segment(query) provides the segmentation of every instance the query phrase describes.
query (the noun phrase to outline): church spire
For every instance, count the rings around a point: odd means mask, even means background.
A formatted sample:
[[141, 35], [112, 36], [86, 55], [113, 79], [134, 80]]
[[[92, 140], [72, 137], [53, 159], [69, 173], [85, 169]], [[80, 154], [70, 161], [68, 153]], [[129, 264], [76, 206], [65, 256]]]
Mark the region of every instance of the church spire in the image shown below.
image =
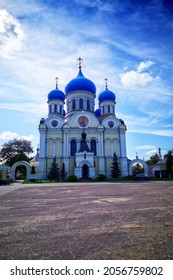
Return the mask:
[[81, 70], [82, 66], [81, 67], [81, 62], [84, 60], [80, 57], [77, 59], [79, 63], [79, 70]]

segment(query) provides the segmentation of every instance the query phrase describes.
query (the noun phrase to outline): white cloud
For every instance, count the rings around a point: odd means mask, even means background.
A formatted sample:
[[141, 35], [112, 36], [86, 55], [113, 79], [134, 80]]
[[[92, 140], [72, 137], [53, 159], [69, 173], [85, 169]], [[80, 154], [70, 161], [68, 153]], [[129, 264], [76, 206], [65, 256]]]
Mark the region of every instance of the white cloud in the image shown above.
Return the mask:
[[[112, 12], [113, 10], [113, 5], [115, 5], [115, 2], [110, 1], [109, 3], [109, 1], [99, 0], [81, 0], [83, 1], [79, 0], [74, 0], [74, 2], [80, 5], [82, 5], [93, 8], [94, 7], [96, 7], [98, 10]], [[119, 3], [117, 3], [116, 7], [120, 6], [119, 5]]]
[[137, 70], [131, 70], [126, 72], [119, 75], [120, 77], [121, 82], [124, 86], [129, 87], [138, 86], [136, 85], [141, 85], [143, 86], [149, 83], [155, 79], [149, 72], [142, 72], [145, 70], [150, 67], [153, 63], [152, 61], [149, 61], [145, 62], [140, 62], [139, 67], [138, 65]]
[[[165, 127], [163, 123], [162, 125], [160, 118], [156, 123], [152, 123], [153, 119], [153, 117], [149, 115], [148, 117], [143, 117], [138, 116], [136, 119], [136, 116], [131, 114], [121, 114], [121, 118], [125, 121], [125, 123], [127, 126], [128, 132], [138, 133], [162, 136], [171, 137], [173, 137], [173, 129], [165, 129]], [[158, 126], [160, 126], [160, 128], [158, 131]], [[150, 148], [153, 149], [154, 147]], [[148, 146], [147, 144], [146, 147]]]
[[137, 68], [137, 72], [142, 72], [146, 69], [148, 69], [151, 65], [155, 64], [153, 62], [149, 60], [149, 61], [144, 62], [140, 62], [139, 66]]
[[41, 103], [41, 101], [39, 104], [31, 103], [17, 103], [13, 102], [15, 103], [2, 103], [0, 104], [0, 108], [10, 110], [22, 112], [28, 113], [32, 116], [40, 116], [40, 111], [42, 114], [46, 114], [47, 112], [47, 105], [45, 101], [45, 103]]
[[21, 25], [19, 21], [16, 19], [4, 9], [0, 9], [0, 56], [4, 57], [5, 58], [9, 58], [14, 51], [18, 51], [22, 49], [25, 38], [25, 35]]
[[138, 146], [134, 149], [139, 150], [146, 150], [155, 149], [156, 147], [157, 146], [149, 145], [145, 145], [143, 146]]
[[3, 140], [11, 140], [15, 138], [19, 139], [23, 139], [28, 140], [30, 141], [34, 139], [34, 136], [31, 134], [27, 136], [21, 136], [18, 134], [14, 132], [6, 131], [7, 132], [2, 132], [0, 135], [0, 139]]
[[124, 86], [128, 87], [140, 85], [144, 86], [145, 85], [153, 80], [153, 77], [148, 73], [147, 72], [143, 73], [138, 73], [137, 71], [131, 70], [131, 71], [123, 73], [124, 74], [120, 74], [121, 82]]
[[158, 149], [155, 149], [148, 151], [144, 154], [149, 155], [153, 155], [157, 153], [158, 153]]

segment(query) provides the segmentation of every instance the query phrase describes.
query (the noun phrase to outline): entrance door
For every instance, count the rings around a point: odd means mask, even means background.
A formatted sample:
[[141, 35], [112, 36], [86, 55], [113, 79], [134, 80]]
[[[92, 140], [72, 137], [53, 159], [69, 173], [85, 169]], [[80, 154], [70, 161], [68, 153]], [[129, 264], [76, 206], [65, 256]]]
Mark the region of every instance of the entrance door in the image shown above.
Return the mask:
[[82, 168], [82, 177], [84, 178], [88, 178], [89, 176], [89, 168], [87, 164], [84, 164]]

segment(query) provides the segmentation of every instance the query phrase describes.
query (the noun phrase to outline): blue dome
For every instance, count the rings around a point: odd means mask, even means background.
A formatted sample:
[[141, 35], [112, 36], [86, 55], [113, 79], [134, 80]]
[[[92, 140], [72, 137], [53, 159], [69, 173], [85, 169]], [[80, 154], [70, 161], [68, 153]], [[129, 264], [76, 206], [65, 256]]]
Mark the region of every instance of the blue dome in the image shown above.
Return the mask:
[[81, 70], [79, 70], [79, 72], [76, 78], [72, 79], [66, 86], [65, 88], [65, 92], [66, 94], [72, 91], [81, 90], [89, 91], [94, 93], [96, 92], [96, 88], [93, 82], [90, 80], [84, 77], [84, 76]]
[[99, 103], [100, 102], [107, 100], [115, 101], [116, 97], [114, 93], [106, 88], [103, 92], [100, 93], [98, 99], [99, 99]]
[[96, 117], [100, 117], [101, 113], [100, 107], [99, 109], [96, 109], [95, 111], [95, 115]]
[[65, 95], [62, 91], [57, 88], [53, 90], [48, 94], [48, 98], [49, 102], [51, 100], [60, 100], [64, 101], [65, 99]]

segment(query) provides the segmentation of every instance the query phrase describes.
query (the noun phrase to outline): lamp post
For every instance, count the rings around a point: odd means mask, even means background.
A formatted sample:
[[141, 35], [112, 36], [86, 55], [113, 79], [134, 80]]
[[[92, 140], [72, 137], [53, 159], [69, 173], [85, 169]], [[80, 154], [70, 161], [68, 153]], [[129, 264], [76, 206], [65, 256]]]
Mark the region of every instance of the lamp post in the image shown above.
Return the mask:
[[162, 178], [162, 161], [161, 148], [159, 146], [158, 151], [159, 151], [160, 165], [160, 178]]

